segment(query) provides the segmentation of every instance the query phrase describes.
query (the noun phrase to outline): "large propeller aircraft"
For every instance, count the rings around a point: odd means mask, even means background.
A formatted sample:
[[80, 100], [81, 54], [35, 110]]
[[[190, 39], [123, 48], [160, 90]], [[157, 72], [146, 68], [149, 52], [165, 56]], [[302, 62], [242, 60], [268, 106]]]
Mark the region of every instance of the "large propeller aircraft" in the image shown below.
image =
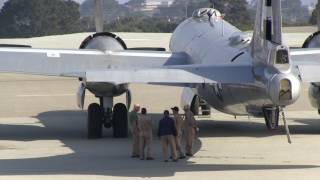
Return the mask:
[[[127, 114], [131, 101], [131, 94], [127, 84], [134, 83], [144, 83], [184, 87], [182, 98], [182, 105], [189, 104], [194, 112], [198, 114], [201, 107], [207, 115], [211, 107], [225, 113], [237, 116], [242, 115], [249, 115], [265, 118], [268, 129], [272, 130], [278, 128], [279, 114], [283, 108], [296, 102], [301, 91], [301, 82], [311, 83], [310, 90], [310, 99], [316, 108], [320, 110], [320, 75], [318, 69], [320, 65], [319, 33], [309, 36], [302, 49], [291, 49], [282, 42], [282, 34], [281, 5], [280, 0], [258, 0], [256, 20], [252, 38], [224, 20], [218, 10], [211, 8], [205, 8], [195, 11], [191, 17], [180, 24], [172, 35], [169, 53], [160, 48], [136, 48], [128, 49], [124, 41], [116, 35], [108, 32], [103, 32], [103, 19], [102, 0], [95, 0], [95, 13], [96, 33], [85, 39], [78, 50], [56, 49], [36, 49], [25, 47], [0, 47], [0, 71], [4, 72], [73, 77], [80, 80], [80, 86], [77, 94], [79, 107], [83, 109], [86, 89], [100, 99], [100, 104], [90, 104], [88, 108], [88, 138], [101, 138], [103, 126], [113, 128], [114, 137], [126, 137], [128, 132]], [[113, 97], [126, 94], [127, 104], [118, 103], [114, 106]]]

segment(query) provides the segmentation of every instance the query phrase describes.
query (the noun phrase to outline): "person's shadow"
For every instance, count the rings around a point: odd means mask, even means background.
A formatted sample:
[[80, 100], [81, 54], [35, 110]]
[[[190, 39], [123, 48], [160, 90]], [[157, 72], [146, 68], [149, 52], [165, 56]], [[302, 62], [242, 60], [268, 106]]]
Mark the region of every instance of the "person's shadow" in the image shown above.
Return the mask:
[[[161, 149], [159, 141], [155, 138], [154, 143], [154, 151], [156, 159], [153, 161], [144, 161], [130, 158], [131, 144], [131, 139], [115, 139], [111, 138], [111, 130], [105, 130], [104, 134], [105, 138], [98, 140], [86, 140], [86, 113], [81, 111], [52, 111], [39, 114], [37, 117], [44, 127], [35, 126], [23, 124], [24, 125], [0, 125], [0, 139], [5, 140], [22, 141], [27, 142], [47, 140], [59, 140], [64, 144], [64, 148], [70, 149], [72, 153], [47, 157], [31, 158], [26, 158], [20, 157], [0, 160], [0, 175], [62, 175], [66, 174], [81, 175], [100, 175], [134, 177], [161, 177], [174, 176], [176, 172], [201, 171], [223, 171], [246, 170], [287, 169], [318, 168], [318, 166], [310, 165], [278, 165], [270, 164], [266, 165], [252, 164], [241, 164], [237, 165], [231, 164], [197, 164], [193, 162], [193, 158], [181, 160], [177, 163], [170, 162], [166, 163], [162, 162]], [[201, 121], [199, 137], [240, 136], [247, 136], [262, 137], [267, 135], [265, 130], [260, 131], [264, 125], [259, 123], [250, 124], [233, 122]], [[202, 141], [198, 138], [195, 145], [195, 157], [202, 147]], [[162, 115], [154, 114], [152, 119], [160, 119]], [[14, 149], [14, 147], [0, 146], [0, 149]], [[242, 128], [247, 125], [249, 128]], [[50, 144], [49, 141], [43, 144]]]

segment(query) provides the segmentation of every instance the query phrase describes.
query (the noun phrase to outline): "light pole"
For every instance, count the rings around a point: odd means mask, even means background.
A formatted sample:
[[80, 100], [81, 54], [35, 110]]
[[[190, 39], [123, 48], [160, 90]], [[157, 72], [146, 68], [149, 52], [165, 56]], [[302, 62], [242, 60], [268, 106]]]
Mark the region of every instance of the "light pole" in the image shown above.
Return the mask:
[[318, 2], [316, 6], [316, 8], [317, 22], [318, 30], [320, 30], [320, 0], [318, 0]]
[[103, 14], [103, 1], [101, 0], [96, 0], [94, 1], [95, 9], [94, 7], [95, 11], [94, 13], [95, 17], [95, 22], [96, 32], [103, 32], [104, 19]]
[[[209, 0], [210, 4], [210, 8], [213, 8], [214, 10], [214, 0]], [[319, 1], [320, 1], [320, 0], [319, 0]]]

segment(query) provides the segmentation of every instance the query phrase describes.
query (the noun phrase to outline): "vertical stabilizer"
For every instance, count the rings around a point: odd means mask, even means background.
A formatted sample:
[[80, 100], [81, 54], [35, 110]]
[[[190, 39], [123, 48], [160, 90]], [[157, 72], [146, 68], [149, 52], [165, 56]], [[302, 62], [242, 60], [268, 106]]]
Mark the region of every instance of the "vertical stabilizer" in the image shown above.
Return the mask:
[[270, 50], [277, 46], [282, 45], [282, 28], [281, 5], [281, 0], [258, 0], [257, 7], [256, 18], [253, 36], [252, 45], [252, 55], [256, 61], [261, 61], [267, 63], [268, 59], [268, 55]]

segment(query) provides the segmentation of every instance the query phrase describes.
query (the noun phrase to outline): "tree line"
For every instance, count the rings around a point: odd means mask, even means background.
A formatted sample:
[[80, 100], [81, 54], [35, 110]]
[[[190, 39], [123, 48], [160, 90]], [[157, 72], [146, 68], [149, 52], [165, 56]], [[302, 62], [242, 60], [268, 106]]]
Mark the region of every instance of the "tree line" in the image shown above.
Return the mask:
[[[191, 16], [195, 9], [206, 7], [211, 7], [213, 2], [215, 8], [219, 10], [225, 15], [225, 19], [242, 30], [248, 30], [252, 28], [254, 20], [255, 8], [256, 1], [252, 1], [250, 5], [246, 0], [174, 0], [170, 6], [157, 8], [154, 14], [150, 14], [143, 10], [147, 0], [131, 0], [124, 4], [120, 4], [115, 0], [104, 0], [105, 31], [132, 32], [172, 32], [180, 22]], [[27, 37], [42, 36], [71, 33], [90, 31], [94, 31], [94, 7], [93, 0], [86, 0], [81, 5], [71, 0], [9, 0], [4, 5], [0, 13], [0, 38]], [[309, 22], [308, 10], [307, 7], [303, 6], [300, 0], [282, 0], [284, 17], [283, 15], [284, 23], [288, 25], [305, 25], [309, 23], [314, 23], [317, 10], [319, 7], [315, 10], [312, 17]]]

